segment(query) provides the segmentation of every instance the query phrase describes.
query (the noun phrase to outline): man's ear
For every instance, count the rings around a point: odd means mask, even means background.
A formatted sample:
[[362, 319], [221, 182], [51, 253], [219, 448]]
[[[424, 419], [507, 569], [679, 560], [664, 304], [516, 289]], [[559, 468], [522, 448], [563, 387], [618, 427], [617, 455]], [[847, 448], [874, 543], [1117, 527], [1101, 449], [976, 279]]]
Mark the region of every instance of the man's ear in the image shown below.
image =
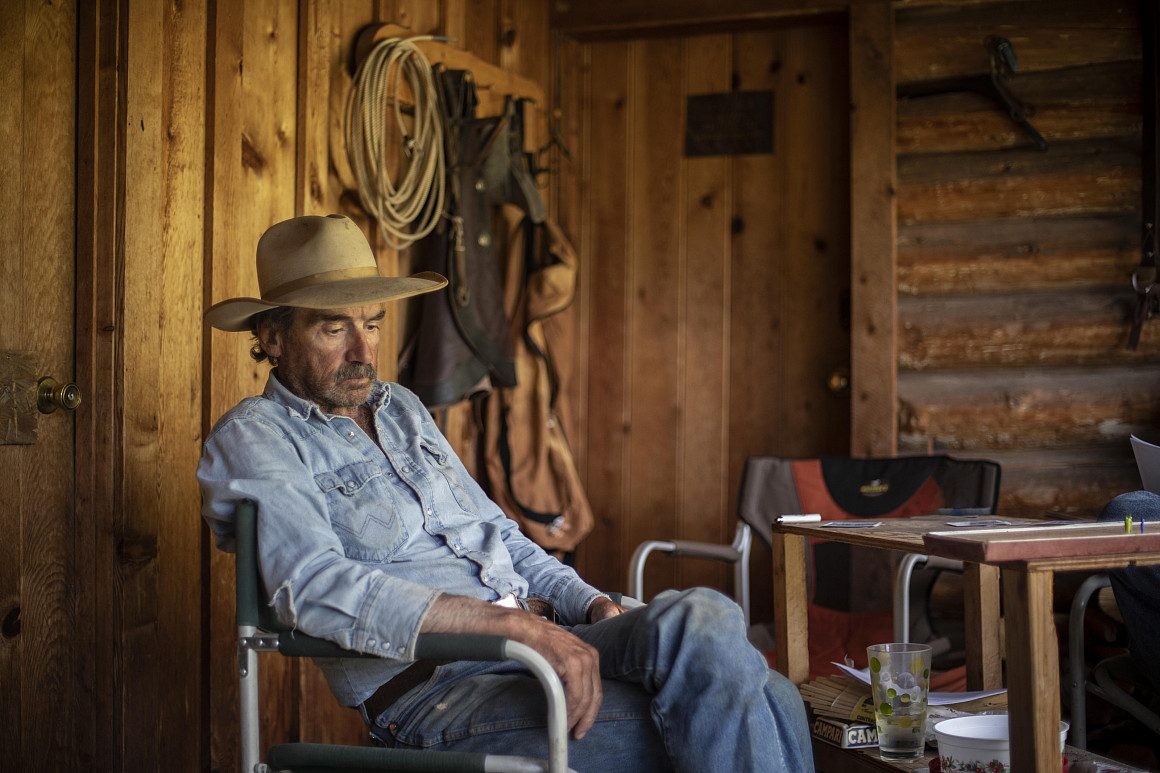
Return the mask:
[[259, 322], [257, 332], [257, 336], [259, 343], [268, 356], [272, 358], [277, 358], [281, 356], [283, 345], [283, 339], [286, 331], [276, 326]]

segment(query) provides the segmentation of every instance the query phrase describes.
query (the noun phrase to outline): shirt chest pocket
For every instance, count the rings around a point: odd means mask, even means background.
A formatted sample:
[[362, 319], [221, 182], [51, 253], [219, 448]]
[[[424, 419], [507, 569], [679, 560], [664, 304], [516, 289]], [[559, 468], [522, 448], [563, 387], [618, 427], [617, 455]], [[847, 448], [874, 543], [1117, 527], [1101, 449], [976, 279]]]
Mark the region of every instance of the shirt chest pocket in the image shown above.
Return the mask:
[[467, 512], [474, 512], [474, 506], [466, 489], [452, 465], [447, 454], [423, 439], [420, 443], [423, 452], [423, 456], [429, 468], [434, 471], [433, 478], [439, 485], [445, 485], [461, 509]]
[[396, 504], [392, 499], [381, 467], [371, 463], [359, 462], [334, 471], [315, 475], [315, 482], [325, 496], [332, 525], [342, 544], [348, 558], [363, 561], [382, 561], [391, 558], [405, 542], [408, 535], [404, 525], [398, 516]]

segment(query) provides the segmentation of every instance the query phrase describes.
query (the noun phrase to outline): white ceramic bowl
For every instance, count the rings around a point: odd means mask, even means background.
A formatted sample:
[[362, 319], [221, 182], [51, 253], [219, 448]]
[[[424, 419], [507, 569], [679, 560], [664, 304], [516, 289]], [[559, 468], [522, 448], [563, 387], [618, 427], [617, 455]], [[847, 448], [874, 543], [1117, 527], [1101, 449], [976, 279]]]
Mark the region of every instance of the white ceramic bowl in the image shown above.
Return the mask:
[[[936, 736], [942, 773], [975, 773], [980, 770], [989, 773], [1010, 773], [1010, 752], [1008, 736], [1008, 718], [1006, 714], [996, 714], [952, 718], [938, 722], [933, 728]], [[1064, 720], [1060, 725], [1060, 746], [1062, 752], [1069, 726]]]

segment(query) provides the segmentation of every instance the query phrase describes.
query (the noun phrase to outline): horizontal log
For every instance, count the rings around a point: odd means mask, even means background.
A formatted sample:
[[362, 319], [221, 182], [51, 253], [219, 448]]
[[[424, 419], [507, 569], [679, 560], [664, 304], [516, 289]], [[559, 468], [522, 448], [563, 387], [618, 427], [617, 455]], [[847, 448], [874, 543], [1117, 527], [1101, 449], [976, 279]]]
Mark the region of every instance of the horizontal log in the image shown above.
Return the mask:
[[1008, 370], [981, 370], [901, 374], [898, 381], [900, 442], [917, 449], [932, 446], [951, 449], [979, 447], [1010, 449], [1119, 442], [1127, 446], [1129, 436], [1157, 432], [1160, 413], [1160, 363], [1133, 366]]
[[1045, 450], [998, 451], [979, 449], [952, 454], [961, 457], [987, 458], [998, 462], [1002, 469], [998, 512], [1012, 517], [1095, 518], [1107, 502], [1118, 494], [1137, 489], [1141, 486], [1139, 474], [1127, 443], [1116, 443]]
[[902, 370], [952, 369], [1005, 366], [1012, 367], [1104, 365], [1160, 362], [1160, 320], [1152, 320], [1144, 325], [1138, 349], [1131, 350], [1126, 347], [1134, 296], [1129, 289], [1082, 292], [1022, 293], [1007, 295], [900, 298], [898, 303], [899, 333], [899, 365]]
[[[1140, 135], [1142, 127], [1140, 86], [1141, 66], [1140, 61], [1126, 61], [1017, 75], [1008, 82], [1009, 89], [1034, 112], [1029, 121], [1051, 146], [1063, 141]], [[957, 91], [927, 96], [903, 98], [898, 101], [896, 146], [899, 154], [986, 150], [1015, 147], [1031, 147], [1034, 141], [1029, 133], [1011, 119], [1007, 108], [995, 100], [974, 92]]]
[[1048, 152], [1021, 149], [992, 153], [956, 153], [898, 156], [898, 224], [989, 220], [1035, 216], [1129, 212], [1136, 211], [1141, 204], [1140, 143], [1137, 137], [1055, 144]]
[[895, 77], [900, 83], [989, 72], [989, 53], [983, 43], [984, 37], [991, 34], [1001, 35], [1010, 41], [1018, 59], [1020, 74], [1060, 68], [1141, 58], [1140, 17], [1138, 3], [1125, 0], [1114, 2], [1091, 2], [1087, 0], [1032, 0], [1024, 2], [970, 4], [956, 3], [922, 7], [901, 7], [897, 10], [894, 53]]
[[1128, 287], [1132, 270], [1140, 261], [1140, 219], [1135, 213], [1056, 218], [1026, 218], [985, 223], [934, 223], [903, 226], [898, 229], [898, 291], [904, 295], [933, 295], [1040, 290], [1091, 287]]

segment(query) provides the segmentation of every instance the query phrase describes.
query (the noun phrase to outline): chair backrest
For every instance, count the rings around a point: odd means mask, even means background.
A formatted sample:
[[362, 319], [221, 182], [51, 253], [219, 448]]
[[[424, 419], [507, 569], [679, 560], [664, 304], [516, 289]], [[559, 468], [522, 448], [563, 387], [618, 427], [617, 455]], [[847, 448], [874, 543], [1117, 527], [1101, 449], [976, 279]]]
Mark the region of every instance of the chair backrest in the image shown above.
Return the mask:
[[280, 632], [287, 629], [279, 622], [268, 602], [258, 563], [257, 540], [257, 517], [256, 506], [252, 501], [246, 500], [239, 503], [235, 509], [236, 571], [236, 625], [241, 626], [252, 626], [266, 632]]
[[[771, 543], [772, 525], [779, 515], [791, 513], [819, 513], [823, 520], [879, 519], [949, 513], [972, 515], [995, 513], [999, 493], [1000, 465], [988, 460], [961, 460], [942, 455], [883, 458], [824, 457], [796, 459], [754, 456], [746, 462], [737, 513], [767, 544]], [[893, 556], [888, 552], [820, 540], [810, 540], [808, 556], [811, 673], [830, 673], [829, 662], [849, 656], [864, 666], [866, 644], [893, 641]]]

